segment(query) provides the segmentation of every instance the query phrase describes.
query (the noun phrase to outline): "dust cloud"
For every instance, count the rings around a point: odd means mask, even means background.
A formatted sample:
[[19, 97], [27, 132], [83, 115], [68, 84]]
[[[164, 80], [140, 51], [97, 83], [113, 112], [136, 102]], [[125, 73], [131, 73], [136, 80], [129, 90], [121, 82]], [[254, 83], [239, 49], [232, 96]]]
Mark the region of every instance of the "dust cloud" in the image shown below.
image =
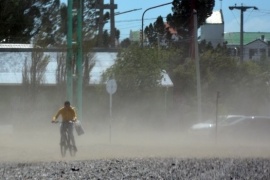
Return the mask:
[[[0, 160], [3, 162], [55, 161], [83, 160], [96, 159], [119, 158], [158, 157], [177, 157], [181, 158], [208, 157], [270, 157], [270, 147], [266, 145], [253, 145], [247, 142], [245, 143], [236, 142], [232, 143], [232, 139], [228, 140], [222, 140], [215, 139], [215, 136], [209, 137], [195, 134], [189, 130], [189, 126], [181, 127], [179, 122], [170, 122], [169, 125], [160, 124], [156, 124], [152, 126], [148, 124], [136, 123], [129, 124], [119, 120], [111, 119], [111, 129], [110, 126], [110, 119], [100, 122], [92, 122], [82, 121], [83, 126], [85, 131], [85, 135], [77, 136], [76, 131], [74, 131], [78, 151], [75, 157], [68, 157], [62, 158], [60, 154], [60, 148], [59, 143], [60, 139], [59, 124], [51, 124], [49, 118], [35, 122], [33, 120], [25, 120], [17, 118], [21, 123], [13, 121], [13, 126], [1, 126], [0, 139]], [[167, 122], [170, 118], [168, 116]]]

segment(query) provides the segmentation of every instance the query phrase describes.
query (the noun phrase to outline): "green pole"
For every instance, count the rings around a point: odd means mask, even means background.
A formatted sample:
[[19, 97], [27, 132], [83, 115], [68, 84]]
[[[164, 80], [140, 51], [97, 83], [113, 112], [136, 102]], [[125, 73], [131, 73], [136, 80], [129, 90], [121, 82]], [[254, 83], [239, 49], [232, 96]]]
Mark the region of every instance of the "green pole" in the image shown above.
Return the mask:
[[71, 101], [71, 103], [73, 98], [72, 94], [73, 95], [72, 70], [72, 58], [73, 54], [72, 49], [72, 12], [73, 0], [68, 0], [68, 4], [67, 23], [68, 28], [67, 31], [67, 50], [66, 67], [66, 78], [67, 76], [66, 85], [66, 95], [67, 100]]
[[82, 65], [82, 17], [83, 19], [82, 12], [83, 5], [82, 1], [84, 0], [79, 0], [79, 4], [77, 14], [77, 52], [77, 60], [76, 64], [77, 70], [77, 106], [78, 110], [77, 111], [78, 118], [81, 122], [82, 118], [82, 91], [83, 81], [82, 70], [83, 72]]

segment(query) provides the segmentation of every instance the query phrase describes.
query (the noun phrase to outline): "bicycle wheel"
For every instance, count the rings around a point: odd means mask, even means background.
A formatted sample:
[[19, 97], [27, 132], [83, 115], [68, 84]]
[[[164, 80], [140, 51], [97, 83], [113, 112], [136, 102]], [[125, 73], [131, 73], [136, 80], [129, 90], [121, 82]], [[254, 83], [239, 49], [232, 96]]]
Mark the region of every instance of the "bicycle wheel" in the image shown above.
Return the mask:
[[68, 151], [69, 149], [70, 156], [73, 156], [71, 157], [75, 156], [75, 155], [77, 151], [77, 149], [75, 145], [75, 141], [74, 143], [71, 137], [72, 136], [69, 131], [68, 133], [67, 131], [66, 135], [67, 141], [66, 140]]
[[69, 135], [67, 135], [67, 146], [69, 150], [70, 156], [73, 156], [71, 157], [75, 156], [77, 149], [72, 143]]
[[66, 153], [66, 146], [62, 144], [60, 144], [60, 149], [62, 157], [65, 157]]
[[69, 148], [70, 156], [72, 156], [72, 157], [76, 155], [76, 149], [74, 148], [77, 148], [71, 145], [69, 145]]
[[62, 157], [65, 157], [67, 149], [67, 141], [66, 134], [64, 134], [62, 138], [61, 136], [60, 149]]

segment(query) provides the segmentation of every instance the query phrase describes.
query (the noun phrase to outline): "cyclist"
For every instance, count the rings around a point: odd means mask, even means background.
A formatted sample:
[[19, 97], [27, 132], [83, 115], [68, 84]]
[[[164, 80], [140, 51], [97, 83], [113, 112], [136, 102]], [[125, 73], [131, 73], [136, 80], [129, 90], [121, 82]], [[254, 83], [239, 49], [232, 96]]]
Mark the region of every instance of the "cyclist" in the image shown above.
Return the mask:
[[[75, 139], [73, 133], [73, 123], [70, 122], [76, 122], [77, 120], [75, 108], [71, 106], [69, 101], [65, 101], [64, 103], [64, 107], [60, 108], [54, 117], [53, 116], [52, 123], [58, 122], [57, 121], [57, 119], [60, 114], [62, 117], [62, 122], [60, 127], [61, 141], [64, 134], [66, 132], [68, 132], [68, 134], [71, 140], [72, 145], [76, 153], [77, 149], [75, 142]], [[59, 142], [62, 143], [62, 141]]]

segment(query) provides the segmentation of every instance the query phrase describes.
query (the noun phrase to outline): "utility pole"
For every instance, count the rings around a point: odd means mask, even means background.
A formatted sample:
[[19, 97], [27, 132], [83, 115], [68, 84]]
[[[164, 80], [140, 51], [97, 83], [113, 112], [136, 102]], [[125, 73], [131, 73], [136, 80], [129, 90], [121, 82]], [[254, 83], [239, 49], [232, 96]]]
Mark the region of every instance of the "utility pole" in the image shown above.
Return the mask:
[[243, 63], [243, 50], [244, 52], [243, 43], [243, 35], [244, 37], [243, 32], [243, 13], [248, 9], [253, 8], [254, 10], [258, 10], [258, 8], [254, 6], [246, 6], [240, 5], [242, 6], [238, 6], [234, 5], [236, 6], [229, 6], [230, 11], [231, 10], [235, 9], [240, 10], [240, 20], [241, 18], [240, 23], [240, 63]]
[[104, 4], [104, 0], [97, 0], [97, 3], [96, 8], [99, 9], [99, 13], [98, 28], [98, 45], [100, 48], [103, 44], [103, 37], [102, 39], [103, 33], [103, 28], [104, 24], [103, 20], [104, 21], [103, 19], [104, 7], [103, 8]]
[[199, 57], [198, 44], [197, 21], [197, 12], [194, 8], [193, 13], [193, 24], [194, 22], [193, 28], [193, 32], [194, 50], [194, 56], [196, 68], [196, 72], [197, 88], [197, 100], [198, 114], [197, 112], [198, 122], [200, 122], [201, 121], [202, 113], [201, 90], [201, 85], [200, 68]]
[[111, 32], [110, 30], [111, 34], [110, 32], [111, 36], [111, 47], [114, 48], [115, 46], [115, 17], [114, 4], [114, 0], [110, 0], [110, 22]]
[[98, 3], [96, 5], [96, 9], [99, 9], [99, 28], [98, 41], [98, 45], [101, 46], [103, 45], [103, 31], [104, 21], [103, 17], [104, 9], [109, 9], [110, 11], [110, 16], [111, 34], [111, 46], [114, 47], [115, 47], [115, 17], [114, 19], [115, 14], [114, 10], [117, 9], [117, 5], [115, 3], [114, 5], [114, 0], [110, 0], [110, 4], [104, 4], [104, 0], [98, 0]]
[[[194, 27], [195, 29], [194, 25], [194, 10], [196, 10], [196, 5], [195, 0], [190, 0], [190, 2], [191, 10], [193, 11], [192, 15], [193, 17], [191, 18], [190, 19], [189, 25], [190, 29], [190, 37], [194, 37]], [[194, 38], [190, 38], [190, 44], [189, 51], [191, 60], [192, 59], [196, 59], [195, 56], [195, 46], [194, 42], [195, 44]], [[197, 11], [196, 14], [197, 16]], [[197, 29], [196, 30], [197, 32]], [[196, 36], [197, 38], [197, 35]]]

